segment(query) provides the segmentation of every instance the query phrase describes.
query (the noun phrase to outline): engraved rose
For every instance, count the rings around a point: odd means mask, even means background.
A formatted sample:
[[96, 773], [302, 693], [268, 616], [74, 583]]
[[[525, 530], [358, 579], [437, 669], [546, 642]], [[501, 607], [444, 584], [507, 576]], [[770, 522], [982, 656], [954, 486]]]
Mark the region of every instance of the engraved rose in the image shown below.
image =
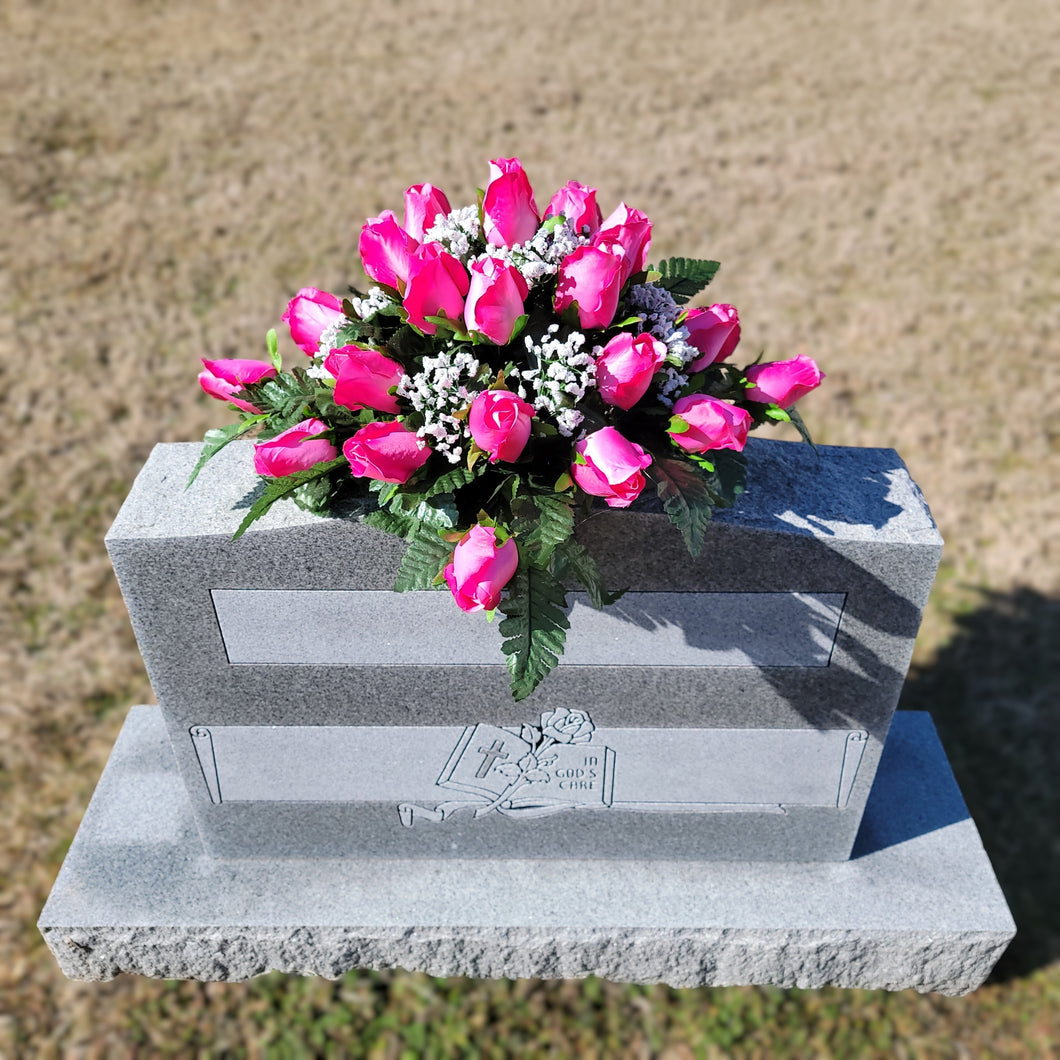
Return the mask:
[[590, 740], [595, 727], [589, 716], [585, 712], [561, 707], [541, 715], [540, 724], [543, 735], [557, 743], [570, 744], [586, 743]]

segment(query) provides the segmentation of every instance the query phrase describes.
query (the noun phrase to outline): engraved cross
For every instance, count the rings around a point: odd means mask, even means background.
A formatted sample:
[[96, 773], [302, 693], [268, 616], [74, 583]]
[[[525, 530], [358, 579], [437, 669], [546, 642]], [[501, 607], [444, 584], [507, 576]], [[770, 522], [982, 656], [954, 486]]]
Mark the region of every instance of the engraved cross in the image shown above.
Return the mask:
[[505, 760], [509, 758], [509, 754], [503, 751], [503, 741], [498, 741], [494, 740], [490, 748], [481, 747], [477, 749], [477, 752], [485, 756], [484, 760], [478, 769], [475, 774], [476, 778], [485, 778], [490, 769], [498, 758]]

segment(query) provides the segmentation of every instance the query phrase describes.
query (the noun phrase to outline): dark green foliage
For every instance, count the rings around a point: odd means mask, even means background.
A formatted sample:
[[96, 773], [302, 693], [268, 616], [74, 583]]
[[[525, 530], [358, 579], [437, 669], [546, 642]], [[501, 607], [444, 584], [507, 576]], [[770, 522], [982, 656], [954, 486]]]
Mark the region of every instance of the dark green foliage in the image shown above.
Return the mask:
[[585, 589], [591, 605], [598, 610], [615, 602], [623, 595], [626, 590], [619, 590], [613, 593], [606, 590], [600, 570], [595, 560], [586, 548], [572, 537], [557, 546], [553, 556], [553, 568], [557, 578], [564, 578], [568, 573], [580, 582]]
[[268, 416], [263, 415], [253, 415], [237, 423], [230, 424], [220, 428], [212, 428], [205, 433], [203, 450], [186, 484], [185, 489], [191, 486], [206, 463], [229, 443], [247, 432], [265, 420]]
[[518, 701], [526, 698], [556, 665], [562, 652], [569, 623], [565, 610], [566, 602], [564, 588], [549, 571], [523, 560], [508, 585], [508, 594], [499, 608], [505, 616], [499, 627], [503, 639], [502, 648], [511, 677], [511, 687], [514, 699]]
[[803, 441], [808, 444], [816, 450], [816, 446], [813, 442], [807, 427], [797, 409], [793, 406], [787, 410], [788, 416], [790, 421], [798, 431]]
[[662, 277], [656, 285], [667, 290], [678, 304], [685, 304], [711, 282], [720, 267], [720, 263], [716, 261], [672, 257], [652, 267], [648, 270], [658, 272]]
[[470, 471], [465, 467], [459, 466], [435, 479], [425, 490], [424, 496], [430, 498], [440, 494], [452, 493], [471, 482], [475, 477], [474, 471]]
[[711, 454], [713, 458], [714, 471], [705, 476], [705, 481], [715, 507], [724, 508], [731, 507], [737, 497], [745, 491], [747, 460], [743, 453], [730, 450], [720, 450]]
[[451, 555], [452, 545], [421, 524], [417, 524], [417, 528], [407, 536], [408, 545], [395, 581], [394, 590], [400, 592], [438, 588], [437, 577]]
[[542, 565], [546, 565], [555, 547], [569, 538], [573, 532], [573, 510], [569, 498], [565, 494], [547, 493], [535, 493], [531, 499], [536, 512], [535, 525], [526, 538], [526, 543], [537, 550], [536, 561]]
[[252, 505], [233, 536], [233, 540], [240, 537], [255, 521], [263, 516], [276, 501], [295, 492], [304, 486], [330, 474], [335, 469], [345, 463], [345, 458], [341, 457], [334, 460], [321, 463], [313, 467], [288, 476], [276, 478], [263, 478], [264, 492]]
[[650, 472], [657, 484], [657, 491], [667, 515], [680, 532], [691, 556], [697, 557], [702, 550], [706, 529], [711, 517], [714, 505], [702, 472], [692, 464], [684, 460], [668, 458], [654, 460]]

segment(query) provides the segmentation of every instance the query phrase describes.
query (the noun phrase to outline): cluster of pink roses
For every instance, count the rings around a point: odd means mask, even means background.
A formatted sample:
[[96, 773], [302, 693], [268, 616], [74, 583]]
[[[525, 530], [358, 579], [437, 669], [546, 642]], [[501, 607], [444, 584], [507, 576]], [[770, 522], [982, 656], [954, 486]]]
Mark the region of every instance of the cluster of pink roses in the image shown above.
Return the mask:
[[[539, 213], [529, 180], [517, 158], [493, 160], [480, 211], [453, 211], [445, 195], [431, 184], [414, 185], [405, 192], [403, 222], [388, 210], [364, 223], [358, 244], [365, 272], [376, 284], [361, 322], [383, 305], [394, 329], [408, 325], [433, 342], [435, 351], [470, 350], [487, 364], [451, 420], [495, 466], [525, 462], [532, 437], [557, 430], [534, 425], [556, 412], [555, 395], [548, 399], [504, 380], [505, 371], [516, 380], [526, 366], [514, 341], [534, 305], [576, 336], [591, 354], [591, 393], [573, 395], [567, 403], [590, 402], [598, 427], [571, 437], [568, 483], [616, 508], [628, 507], [644, 489], [654, 455], [619, 429], [653, 388], [671, 415], [665, 431], [676, 455], [743, 449], [750, 428], [764, 421], [757, 407], [786, 409], [820, 383], [822, 374], [809, 356], [752, 366], [719, 384], [721, 367], [740, 341], [740, 321], [735, 307], [724, 303], [684, 310], [664, 291], [662, 317], [652, 315], [638, 299], [661, 276], [647, 273], [652, 224], [644, 214], [623, 204], [604, 219], [594, 189], [570, 180]], [[371, 343], [335, 339], [352, 319], [336, 295], [305, 287], [290, 300], [282, 319], [336, 406], [362, 415], [354, 428], [339, 430], [306, 404], [306, 418], [254, 446], [254, 468], [263, 477], [284, 478], [345, 456], [352, 476], [403, 486], [432, 458], [434, 438], [407, 397], [411, 377], [425, 378], [423, 361]], [[461, 609], [493, 610], [520, 562], [516, 538], [501, 523], [473, 525], [457, 544], [442, 574]], [[258, 360], [203, 360], [202, 389], [251, 416], [262, 412], [252, 399], [278, 370]], [[563, 225], [562, 251], [548, 259], [552, 231]]]

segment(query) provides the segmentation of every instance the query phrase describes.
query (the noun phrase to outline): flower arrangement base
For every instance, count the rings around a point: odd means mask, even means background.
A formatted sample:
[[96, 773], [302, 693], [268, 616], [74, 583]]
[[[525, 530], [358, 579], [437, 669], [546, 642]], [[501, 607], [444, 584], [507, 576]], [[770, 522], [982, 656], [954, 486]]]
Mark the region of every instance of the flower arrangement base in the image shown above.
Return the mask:
[[572, 594], [575, 610], [564, 656], [550, 678], [522, 702], [513, 702], [494, 624], [456, 609], [446, 591], [392, 592], [404, 542], [352, 519], [320, 517], [278, 504], [240, 540], [231, 539], [256, 489], [245, 443], [232, 443], [207, 465], [193, 491], [183, 489], [199, 447], [175, 444], [156, 446], [106, 539], [206, 850], [218, 857], [335, 856], [418, 858], [570, 857], [838, 861], [850, 856], [941, 551], [941, 540], [919, 492], [894, 452], [750, 440], [748, 493], [708, 525], [703, 555], [693, 562], [665, 514], [648, 506], [595, 512], [577, 535], [596, 557], [609, 590], [629, 590], [615, 605], [597, 613]]
[[499, 858], [487, 861], [439, 859], [216, 859], [204, 853], [159, 707], [135, 707], [127, 721], [38, 925], [67, 977], [106, 981], [122, 971], [166, 979], [241, 980], [275, 970], [336, 977], [353, 968], [403, 968], [440, 976], [576, 978], [587, 976], [674, 986], [757, 984], [902, 989], [964, 994], [981, 984], [1015, 932], [1012, 919], [927, 714], [897, 713], [851, 861], [842, 864]]

